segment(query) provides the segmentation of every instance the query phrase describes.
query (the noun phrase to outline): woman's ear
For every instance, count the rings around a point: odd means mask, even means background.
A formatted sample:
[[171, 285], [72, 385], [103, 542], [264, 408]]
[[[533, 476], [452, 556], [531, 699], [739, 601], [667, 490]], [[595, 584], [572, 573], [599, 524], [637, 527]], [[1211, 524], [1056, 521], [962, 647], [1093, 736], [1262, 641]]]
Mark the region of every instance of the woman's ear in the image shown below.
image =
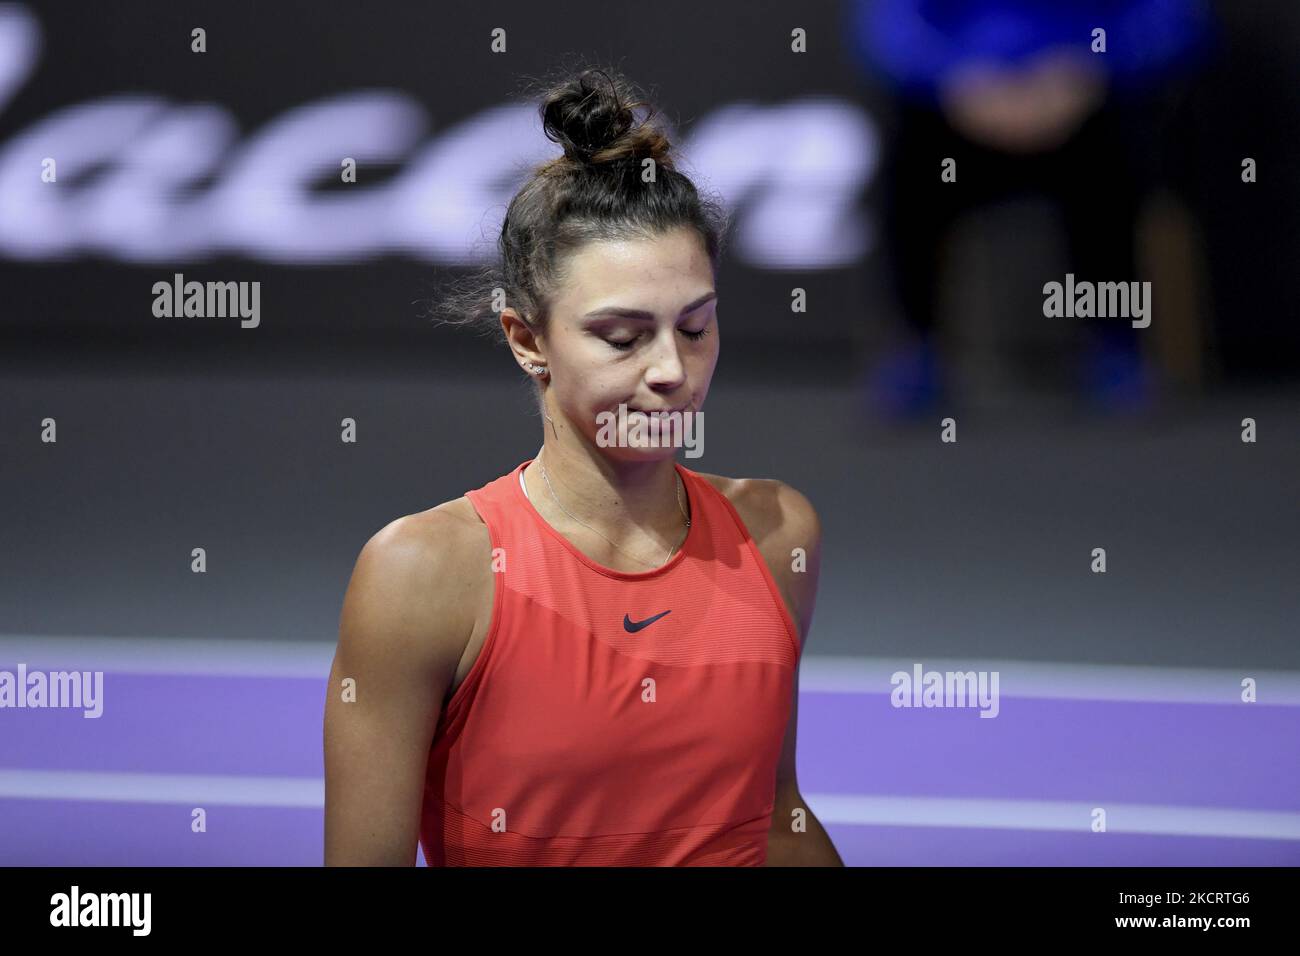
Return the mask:
[[512, 306], [501, 311], [501, 323], [509, 345], [519, 364], [529, 373], [543, 377], [547, 374], [547, 361], [540, 348], [540, 337], [528, 323], [524, 321]]

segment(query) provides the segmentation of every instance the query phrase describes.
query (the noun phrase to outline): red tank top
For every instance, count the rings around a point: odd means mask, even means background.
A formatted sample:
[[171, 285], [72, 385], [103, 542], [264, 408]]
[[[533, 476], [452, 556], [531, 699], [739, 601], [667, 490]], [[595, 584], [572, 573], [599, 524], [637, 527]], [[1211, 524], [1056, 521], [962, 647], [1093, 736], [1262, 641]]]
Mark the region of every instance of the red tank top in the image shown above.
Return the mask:
[[594, 866], [763, 865], [775, 793], [775, 776], [789, 713], [799, 642], [798, 630], [770, 572], [733, 506], [708, 480], [676, 463], [690, 501], [691, 524], [685, 542], [664, 566], [644, 572], [623, 572], [601, 566], [579, 551], [540, 516], [523, 492], [519, 476], [530, 460], [466, 496], [487, 525], [496, 562], [492, 621], [477, 659], [439, 718], [427, 766], [420, 839], [428, 865]]

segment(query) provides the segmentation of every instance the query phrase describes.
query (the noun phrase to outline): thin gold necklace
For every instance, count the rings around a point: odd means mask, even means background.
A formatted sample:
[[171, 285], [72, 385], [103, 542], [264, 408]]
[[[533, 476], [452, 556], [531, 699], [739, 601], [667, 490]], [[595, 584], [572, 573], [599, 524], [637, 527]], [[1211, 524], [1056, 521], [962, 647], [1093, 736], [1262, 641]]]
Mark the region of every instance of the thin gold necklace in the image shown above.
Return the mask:
[[664, 559], [658, 564], [652, 564], [623, 549], [599, 531], [582, 521], [564, 508], [555, 493], [548, 476], [540, 451], [537, 457], [542, 476], [555, 503], [571, 519], [599, 536], [617, 550], [640, 563], [655, 567], [662, 566], [676, 550], [684, 544], [691, 525], [691, 520], [682, 503], [681, 490], [681, 478], [674, 468], [676, 479], [675, 486], [679, 508], [686, 521], [686, 530], [681, 541], [674, 547], [670, 548]]

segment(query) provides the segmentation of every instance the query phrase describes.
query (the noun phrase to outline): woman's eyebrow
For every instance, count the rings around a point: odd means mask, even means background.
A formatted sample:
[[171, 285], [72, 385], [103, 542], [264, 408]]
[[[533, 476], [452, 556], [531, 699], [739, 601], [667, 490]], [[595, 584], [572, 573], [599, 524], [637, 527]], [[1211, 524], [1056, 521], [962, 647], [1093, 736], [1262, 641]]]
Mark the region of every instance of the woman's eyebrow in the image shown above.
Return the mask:
[[[602, 316], [615, 316], [623, 318], [645, 320], [654, 320], [654, 314], [644, 310], [631, 309], [615, 306], [606, 306], [594, 310], [585, 314], [584, 318], [592, 318]], [[710, 291], [683, 308], [680, 314], [684, 316], [717, 297], [716, 291]]]

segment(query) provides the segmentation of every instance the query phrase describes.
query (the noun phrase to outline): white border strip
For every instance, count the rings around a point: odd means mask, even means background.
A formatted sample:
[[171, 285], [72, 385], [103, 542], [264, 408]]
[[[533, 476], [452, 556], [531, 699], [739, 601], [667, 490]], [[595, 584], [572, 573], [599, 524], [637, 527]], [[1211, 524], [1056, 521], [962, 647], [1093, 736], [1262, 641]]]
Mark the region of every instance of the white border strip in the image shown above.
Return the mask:
[[[1270, 670], [1244, 667], [1239, 670], [1040, 662], [1016, 660], [857, 657], [809, 655], [801, 664], [800, 692], [886, 695], [893, 689], [889, 678], [899, 670], [910, 673], [917, 662], [928, 671], [999, 671], [999, 695], [1011, 698], [1040, 698], [1126, 701], [1240, 704], [1241, 680], [1247, 676], [1256, 679], [1258, 698], [1256, 705], [1300, 706], [1300, 671]], [[307, 678], [327, 679], [336, 644], [317, 640], [285, 641], [0, 635], [0, 668], [13, 668], [21, 661], [31, 670], [100, 670], [116, 673]]]
[[[1105, 808], [1108, 833], [1300, 840], [1300, 813], [1121, 803], [915, 797], [864, 796], [844, 794], [810, 793], [805, 798], [823, 824], [973, 828], [1090, 832], [1093, 807]], [[0, 799], [69, 800], [201, 806], [228, 805], [322, 809], [325, 803], [323, 778], [236, 776], [31, 770], [0, 770]]]

